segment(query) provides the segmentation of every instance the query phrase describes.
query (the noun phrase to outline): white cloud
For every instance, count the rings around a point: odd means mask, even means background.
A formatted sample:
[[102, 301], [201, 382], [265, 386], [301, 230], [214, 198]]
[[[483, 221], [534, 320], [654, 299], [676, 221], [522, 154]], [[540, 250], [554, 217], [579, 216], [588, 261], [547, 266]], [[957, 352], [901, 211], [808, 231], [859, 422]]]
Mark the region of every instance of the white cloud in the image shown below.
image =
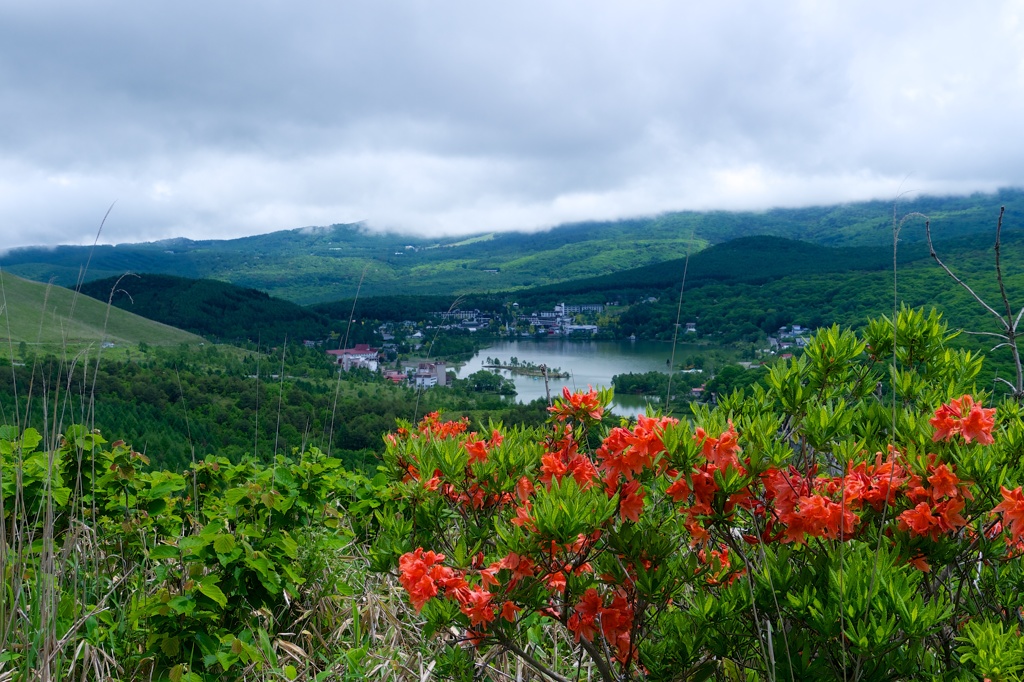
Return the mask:
[[116, 243], [176, 236], [213, 239], [301, 226], [363, 220], [373, 227], [433, 233], [542, 228], [568, 220], [607, 219], [678, 209], [739, 209], [892, 197], [909, 173], [920, 191], [963, 192], [1024, 184], [1024, 2], [1008, 1], [982, 8], [962, 2], [766, 3], [585, 2], [527, 0], [512, 4], [439, 2], [345, 3], [148, 4], [45, 0], [0, 6], [0, 149], [0, 233], [6, 245], [91, 242], [108, 203], [118, 201], [102, 237]]

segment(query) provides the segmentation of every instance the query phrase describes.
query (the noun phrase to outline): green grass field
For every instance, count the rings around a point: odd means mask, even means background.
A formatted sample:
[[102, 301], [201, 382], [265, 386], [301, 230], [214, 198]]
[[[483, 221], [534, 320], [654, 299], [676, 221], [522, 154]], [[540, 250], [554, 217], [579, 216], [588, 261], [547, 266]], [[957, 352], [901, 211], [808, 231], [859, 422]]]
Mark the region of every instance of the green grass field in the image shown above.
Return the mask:
[[99, 346], [104, 343], [113, 343], [115, 348], [142, 343], [154, 346], [166, 346], [183, 344], [196, 345], [205, 341], [200, 337], [107, 305], [96, 300], [64, 288], [29, 281], [0, 270], [0, 342], [0, 356], [10, 356], [23, 341], [33, 351], [57, 353], [67, 351], [75, 352], [89, 346]]

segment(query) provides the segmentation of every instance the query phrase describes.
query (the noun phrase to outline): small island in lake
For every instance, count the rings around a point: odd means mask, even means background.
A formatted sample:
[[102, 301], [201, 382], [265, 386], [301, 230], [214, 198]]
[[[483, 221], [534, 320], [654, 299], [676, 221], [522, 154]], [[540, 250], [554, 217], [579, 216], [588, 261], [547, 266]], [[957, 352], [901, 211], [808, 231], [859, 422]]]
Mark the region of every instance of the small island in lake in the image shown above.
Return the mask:
[[559, 368], [551, 368], [539, 363], [539, 365], [529, 361], [519, 361], [517, 357], [513, 356], [507, 362], [503, 362], [501, 359], [497, 358], [486, 357], [483, 366], [486, 369], [495, 369], [506, 370], [513, 373], [529, 376], [546, 376], [549, 378], [568, 378], [571, 376], [569, 372], [564, 372]]

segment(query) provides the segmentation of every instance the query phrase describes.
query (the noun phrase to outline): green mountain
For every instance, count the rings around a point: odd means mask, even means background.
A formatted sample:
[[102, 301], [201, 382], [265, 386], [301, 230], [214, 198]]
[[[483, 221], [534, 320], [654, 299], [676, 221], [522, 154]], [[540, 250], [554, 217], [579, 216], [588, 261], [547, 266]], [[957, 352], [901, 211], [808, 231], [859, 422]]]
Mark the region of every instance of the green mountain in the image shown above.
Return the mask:
[[64, 288], [27, 280], [0, 270], [0, 331], [8, 341], [0, 351], [0, 355], [7, 355], [22, 342], [30, 349], [60, 354], [64, 351], [76, 352], [86, 347], [97, 346], [105, 342], [119, 346], [143, 343], [155, 346], [202, 343], [201, 337], [110, 306], [105, 303]]
[[[356, 296], [419, 294], [451, 295], [517, 290], [615, 273], [684, 257], [710, 245], [756, 235], [771, 235], [827, 246], [884, 247], [892, 242], [893, 203], [876, 201], [834, 206], [752, 212], [679, 212], [628, 220], [571, 224], [536, 233], [493, 233], [462, 237], [428, 239], [368, 231], [359, 224], [297, 229], [232, 240], [193, 241], [185, 239], [112, 246], [15, 249], [0, 256], [0, 267], [27, 278], [70, 286], [78, 282], [83, 266], [89, 264], [85, 279], [100, 279], [130, 272], [146, 272], [225, 281], [302, 304], [336, 300]], [[1024, 214], [1024, 189], [961, 197], [922, 197], [899, 203], [895, 210], [900, 214], [916, 211], [930, 215], [938, 237], [949, 238], [992, 230], [999, 205], [1006, 205], [1010, 221]], [[923, 240], [923, 228], [909, 225], [900, 237], [906, 243]]]
[[[532, 288], [522, 292], [519, 298], [529, 300], [539, 297], [550, 298], [554, 296], [577, 298], [582, 294], [599, 294], [607, 299], [638, 292], [652, 292], [680, 286], [685, 276], [686, 287], [691, 289], [714, 283], [762, 285], [780, 278], [862, 271], [892, 270], [892, 247], [831, 247], [783, 238], [763, 235], [741, 238], [708, 247], [686, 259], [674, 259], [606, 275]], [[930, 258], [923, 244], [908, 244], [899, 254], [899, 262], [903, 264]]]
[[[620, 316], [617, 329], [620, 335], [636, 334], [640, 338], [672, 339], [678, 314], [680, 323], [695, 322], [699, 334], [726, 341], [750, 340], [792, 323], [813, 327], [834, 324], [860, 328], [870, 316], [891, 315], [894, 302], [894, 285], [891, 261], [888, 267], [852, 267], [845, 271], [828, 269], [827, 255], [822, 254], [822, 267], [768, 279], [753, 271], [747, 279], [733, 274], [718, 281], [698, 276], [689, 279], [680, 299], [680, 279], [659, 289], [668, 280], [651, 278], [650, 287], [642, 292], [658, 300], [633, 305]], [[999, 332], [999, 322], [928, 257], [927, 248], [920, 244], [902, 244], [896, 276], [896, 297], [899, 303], [914, 307], [939, 308], [952, 328], [985, 333]], [[1005, 312], [996, 277], [992, 238], [966, 237], [936, 243], [936, 250], [948, 266], [995, 310]], [[1003, 282], [1010, 308], [1015, 316], [1024, 304], [1024, 229], [1003, 230], [1001, 249]], [[998, 342], [991, 336], [964, 334], [957, 341], [970, 349], [987, 352], [992, 367], [1005, 372], [1009, 358], [1005, 349], [992, 349]], [[700, 273], [702, 256], [717, 256], [741, 247], [741, 241], [712, 248], [692, 258], [689, 266]], [[598, 299], [612, 295], [617, 289], [572, 283], [573, 289], [589, 288], [588, 296]], [[748, 263], [751, 254], [736, 253], [735, 264]], [[778, 256], [779, 250], [765, 251], [765, 262]], [[836, 261], [841, 260], [842, 251], [833, 255]], [[535, 294], [551, 296], [551, 291]], [[861, 265], [871, 266], [870, 258]]]

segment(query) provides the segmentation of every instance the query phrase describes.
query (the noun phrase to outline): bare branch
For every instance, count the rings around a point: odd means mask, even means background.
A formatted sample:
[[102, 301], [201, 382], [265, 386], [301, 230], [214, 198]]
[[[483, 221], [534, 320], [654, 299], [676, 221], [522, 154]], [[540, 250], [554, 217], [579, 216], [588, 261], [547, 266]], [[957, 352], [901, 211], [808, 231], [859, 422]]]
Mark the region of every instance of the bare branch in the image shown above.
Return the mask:
[[510, 639], [500, 637], [498, 640], [500, 646], [510, 651], [526, 663], [542, 674], [558, 682], [570, 682], [569, 679], [555, 672], [536, 659]]
[[995, 380], [998, 381], [1002, 382], [1008, 386], [1015, 391], [1015, 387], [1013, 383], [1001, 377], [995, 377]]
[[1014, 320], [1013, 325], [1013, 331], [1016, 331], [1018, 325], [1021, 319], [1024, 314], [1024, 307], [1022, 307], [1020, 311]]
[[939, 264], [949, 277], [966, 290], [974, 297], [976, 301], [999, 320], [1002, 325], [1007, 326], [1008, 322], [1004, 320], [1001, 314], [997, 312], [975, 293], [973, 289], [959, 278], [942, 262], [934, 248], [930, 230], [930, 221], [925, 221], [926, 237], [931, 257]]
[[1007, 296], [1002, 275], [1000, 255], [1001, 251], [1001, 231], [1004, 213], [1006, 207], [1002, 205], [997, 223], [995, 244], [994, 248], [995, 254], [995, 263], [998, 283], [1001, 295], [1006, 311], [1006, 317], [1008, 325], [1012, 315], [1011, 308]]
[[959, 332], [970, 335], [985, 336], [993, 336], [1001, 339], [1008, 340], [1008, 335], [994, 332], [973, 331], [961, 329], [960, 328]]

